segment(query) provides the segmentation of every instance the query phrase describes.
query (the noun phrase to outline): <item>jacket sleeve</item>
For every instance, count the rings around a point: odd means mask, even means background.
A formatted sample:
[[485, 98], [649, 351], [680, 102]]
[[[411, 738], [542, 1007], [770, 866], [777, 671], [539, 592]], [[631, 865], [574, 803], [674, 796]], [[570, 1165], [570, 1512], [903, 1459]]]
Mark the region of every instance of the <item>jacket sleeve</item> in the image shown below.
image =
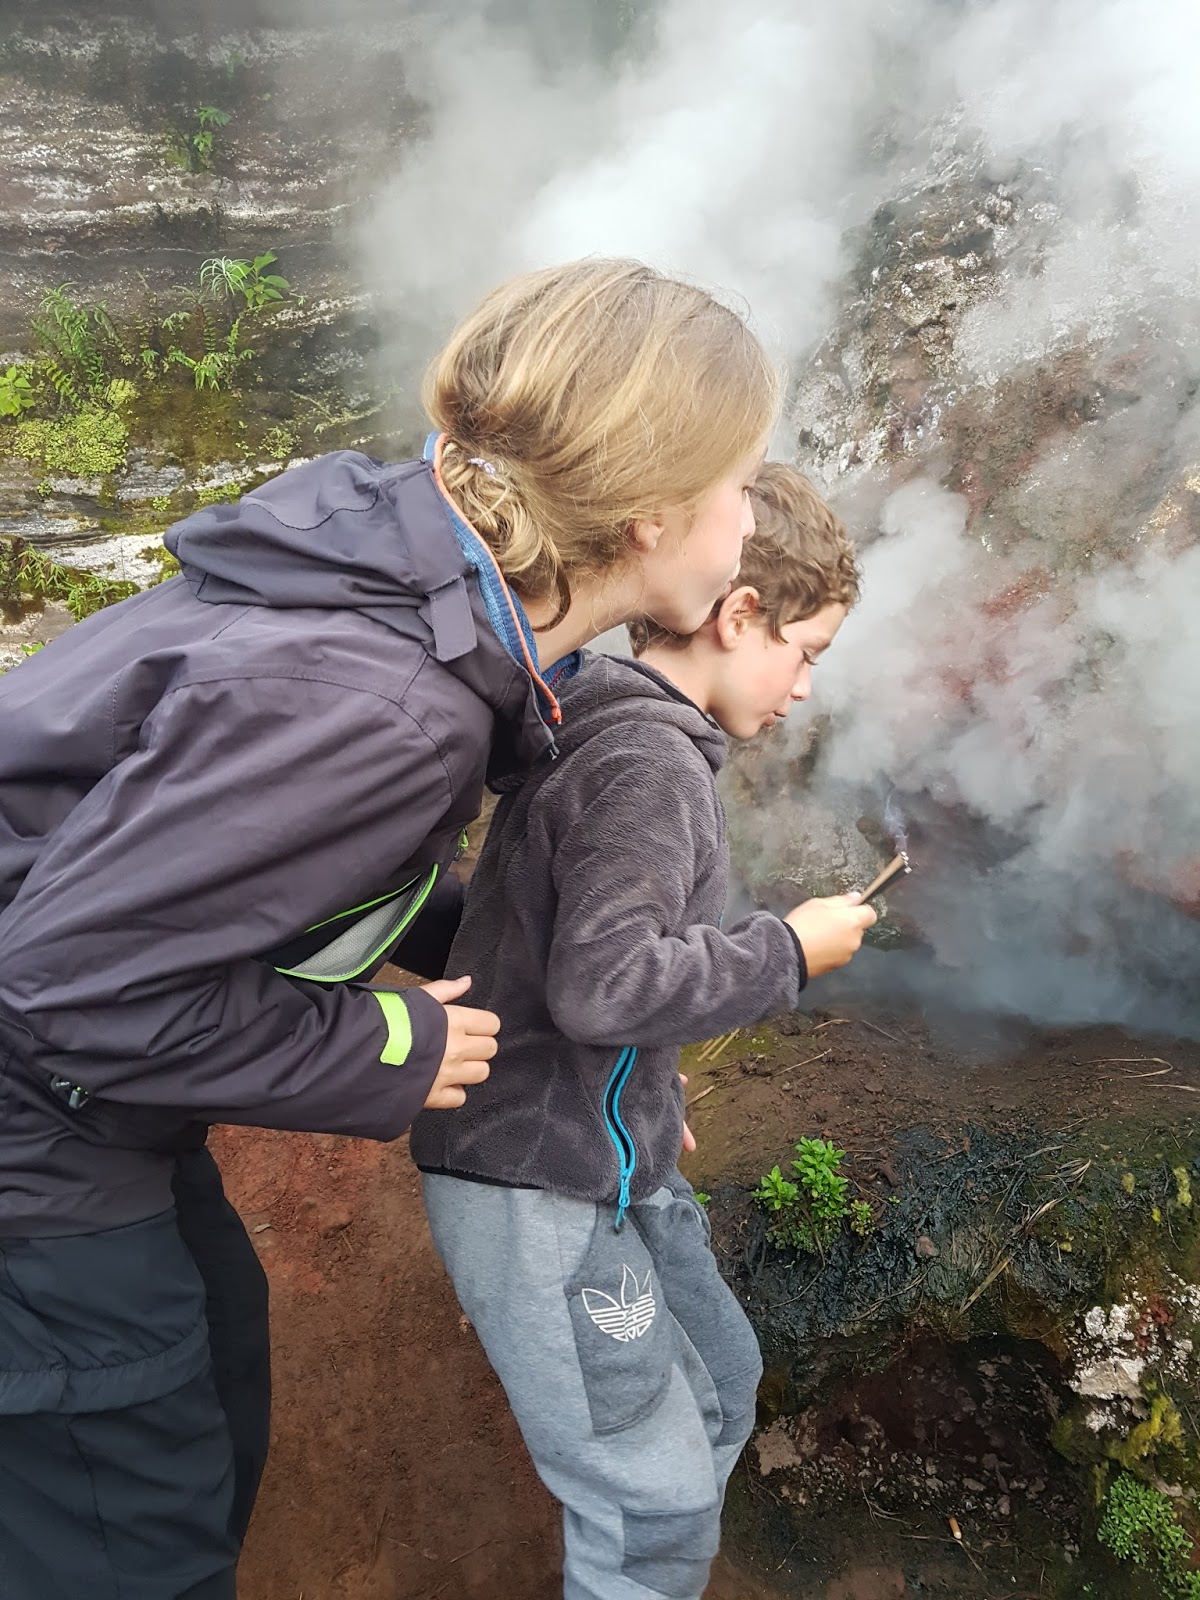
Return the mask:
[[166, 695], [142, 727], [139, 746], [91, 790], [57, 830], [0, 920], [0, 1014], [34, 1069], [115, 1101], [188, 1110], [204, 1120], [392, 1138], [404, 1130], [428, 1093], [445, 1048], [444, 1008], [417, 989], [394, 993], [289, 980], [254, 958], [372, 888], [381, 867], [401, 863], [447, 809], [450, 783], [436, 746], [402, 708], [382, 696], [283, 673], [276, 677], [192, 683]]
[[794, 1007], [806, 976], [800, 943], [785, 922], [768, 913], [754, 913], [726, 931], [708, 924], [687, 925], [687, 908], [699, 874], [724, 864], [719, 804], [707, 771], [699, 775], [686, 760], [673, 769], [661, 748], [644, 764], [630, 749], [587, 749], [574, 756], [573, 797], [560, 812], [553, 845], [556, 904], [547, 973], [547, 1001], [556, 1028], [575, 1042], [615, 1047], [626, 1045], [685, 1045]]

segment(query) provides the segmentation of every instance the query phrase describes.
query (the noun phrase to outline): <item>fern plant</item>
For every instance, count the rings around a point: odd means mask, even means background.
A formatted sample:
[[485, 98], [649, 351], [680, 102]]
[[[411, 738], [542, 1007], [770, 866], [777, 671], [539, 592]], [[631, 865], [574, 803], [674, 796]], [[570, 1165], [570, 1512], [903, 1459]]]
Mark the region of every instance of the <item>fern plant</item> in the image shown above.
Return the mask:
[[43, 353], [39, 366], [66, 408], [78, 410], [103, 391], [107, 381], [106, 365], [109, 354], [120, 342], [110, 316], [103, 306], [86, 307], [71, 296], [74, 285], [67, 283], [47, 291], [31, 324], [33, 334]]
[[196, 390], [211, 389], [215, 391], [234, 388], [238, 369], [256, 356], [254, 350], [239, 348], [240, 317], [234, 323], [222, 343], [206, 348], [199, 357], [194, 357], [176, 345], [168, 351], [167, 361], [190, 370]]

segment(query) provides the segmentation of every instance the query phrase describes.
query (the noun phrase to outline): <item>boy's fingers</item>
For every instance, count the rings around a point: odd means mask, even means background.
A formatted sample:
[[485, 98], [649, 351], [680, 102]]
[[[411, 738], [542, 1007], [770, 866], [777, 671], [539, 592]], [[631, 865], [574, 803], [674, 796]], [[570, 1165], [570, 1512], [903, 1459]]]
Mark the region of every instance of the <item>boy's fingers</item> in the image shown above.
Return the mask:
[[490, 1011], [454, 1006], [446, 1006], [450, 1016], [450, 1026], [466, 1034], [478, 1036], [495, 1036], [500, 1030], [501, 1025], [499, 1016]]
[[456, 1000], [469, 990], [472, 979], [467, 976], [452, 980], [436, 980], [420, 986], [428, 993], [442, 1004], [447, 1005]]
[[487, 1061], [474, 1059], [456, 1063], [443, 1069], [446, 1078], [454, 1084], [475, 1084], [484, 1082], [490, 1074], [490, 1066]]
[[436, 1109], [450, 1109], [462, 1106], [466, 1100], [465, 1089], [453, 1087], [445, 1087], [434, 1090], [426, 1101], [427, 1106]]

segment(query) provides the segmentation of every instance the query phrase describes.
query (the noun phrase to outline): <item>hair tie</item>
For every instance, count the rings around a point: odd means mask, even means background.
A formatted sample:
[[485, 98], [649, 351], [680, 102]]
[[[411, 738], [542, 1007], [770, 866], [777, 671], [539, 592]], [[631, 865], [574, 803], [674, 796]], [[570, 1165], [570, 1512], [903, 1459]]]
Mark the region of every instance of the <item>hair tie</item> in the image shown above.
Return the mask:
[[489, 477], [498, 477], [498, 470], [494, 463], [476, 456], [467, 458], [469, 464], [479, 466]]

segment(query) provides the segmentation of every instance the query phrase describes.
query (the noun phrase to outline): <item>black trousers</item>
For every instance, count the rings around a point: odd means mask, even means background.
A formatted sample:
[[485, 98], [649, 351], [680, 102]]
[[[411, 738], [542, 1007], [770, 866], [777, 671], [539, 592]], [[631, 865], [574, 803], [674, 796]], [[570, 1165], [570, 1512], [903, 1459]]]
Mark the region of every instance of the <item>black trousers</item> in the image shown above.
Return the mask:
[[266, 1277], [238, 1216], [225, 1198], [218, 1168], [206, 1149], [181, 1156], [174, 1181], [178, 1228], [204, 1280], [212, 1362], [208, 1369], [167, 1395], [117, 1411], [0, 1416], [0, 1595], [5, 1600], [236, 1600], [236, 1562], [267, 1456], [270, 1401], [269, 1344]]

